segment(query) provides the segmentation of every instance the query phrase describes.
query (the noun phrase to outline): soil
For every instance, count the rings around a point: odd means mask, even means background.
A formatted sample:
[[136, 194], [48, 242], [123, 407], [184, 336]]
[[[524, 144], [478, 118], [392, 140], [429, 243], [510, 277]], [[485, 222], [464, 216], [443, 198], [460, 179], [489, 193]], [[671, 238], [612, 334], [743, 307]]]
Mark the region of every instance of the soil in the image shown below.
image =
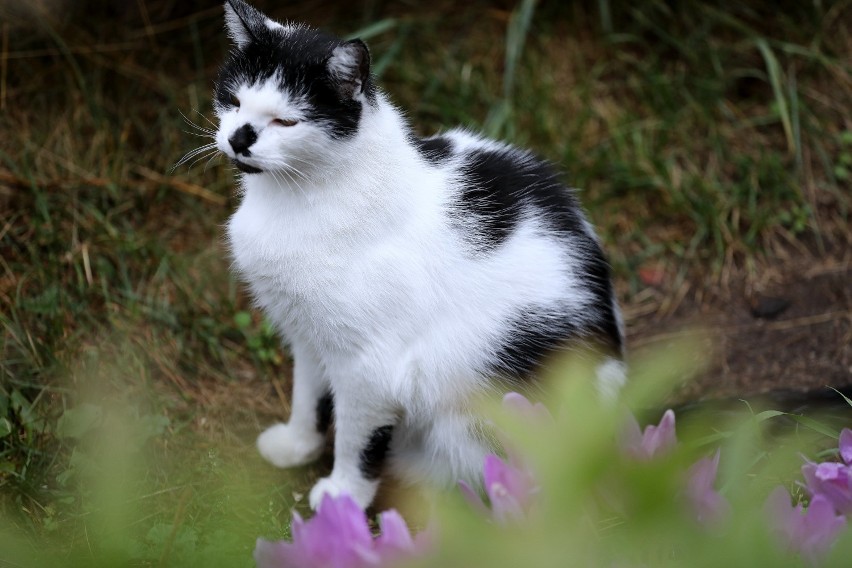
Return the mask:
[[662, 348], [681, 338], [688, 338], [701, 348], [703, 363], [695, 375], [682, 383], [670, 399], [677, 403], [717, 399], [758, 397], [769, 394], [785, 393], [788, 398], [810, 398], [830, 395], [842, 400], [829, 386], [845, 392], [852, 386], [852, 247], [844, 247], [833, 254], [796, 256], [744, 272], [727, 272], [720, 280], [706, 287], [684, 281], [678, 286], [665, 286], [666, 278], [644, 278], [654, 284], [641, 291], [625, 308], [628, 331], [628, 344], [632, 354], [639, 357], [645, 350]]

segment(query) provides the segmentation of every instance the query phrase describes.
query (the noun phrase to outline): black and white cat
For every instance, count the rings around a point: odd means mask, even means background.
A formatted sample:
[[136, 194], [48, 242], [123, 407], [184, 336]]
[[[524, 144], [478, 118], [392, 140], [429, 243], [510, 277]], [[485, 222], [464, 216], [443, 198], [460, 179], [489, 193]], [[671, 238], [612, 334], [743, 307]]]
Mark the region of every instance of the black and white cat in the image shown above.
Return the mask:
[[595, 234], [572, 192], [561, 183], [552, 167], [526, 151], [458, 129], [426, 139], [416, 137], [401, 113], [371, 81], [369, 51], [361, 40], [345, 41], [306, 26], [277, 23], [241, 0], [231, 0], [225, 4], [226, 27], [235, 45], [215, 84], [216, 145], [241, 171], [241, 204], [227, 224], [227, 235], [237, 271], [249, 286], [255, 300], [289, 345], [295, 362], [290, 422], [270, 426], [256, 441], [261, 454], [280, 468], [306, 464], [320, 455], [331, 419], [335, 425], [334, 471], [314, 485], [309, 500], [315, 508], [324, 494], [348, 493], [364, 508], [373, 501], [383, 469], [407, 483], [451, 483], [458, 479], [477, 480], [489, 445], [470, 409], [475, 396], [529, 377], [555, 350], [593, 348], [598, 355], [597, 386], [604, 396], [614, 396], [624, 380], [622, 324], [607, 264]]

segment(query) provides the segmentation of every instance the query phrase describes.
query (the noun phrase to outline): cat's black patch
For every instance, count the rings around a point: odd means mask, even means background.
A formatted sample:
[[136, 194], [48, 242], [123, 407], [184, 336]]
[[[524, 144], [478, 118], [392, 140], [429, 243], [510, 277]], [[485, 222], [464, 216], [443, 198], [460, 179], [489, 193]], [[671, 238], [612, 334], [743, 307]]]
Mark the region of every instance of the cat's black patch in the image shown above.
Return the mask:
[[515, 150], [482, 150], [471, 151], [466, 157], [462, 171], [467, 181], [459, 195], [455, 216], [480, 252], [486, 252], [500, 246], [508, 238], [523, 216], [533, 207], [557, 232], [574, 234], [583, 233], [582, 218], [579, 213], [578, 204], [573, 194], [558, 178], [557, 174], [549, 164], [527, 153]]
[[535, 216], [559, 238], [565, 238], [575, 253], [577, 277], [584, 282], [583, 289], [592, 293], [592, 305], [582, 319], [573, 315], [570, 309], [561, 314], [545, 314], [532, 307], [527, 311], [517, 313], [509, 324], [509, 330], [495, 353], [497, 363], [492, 371], [515, 378], [530, 377], [550, 358], [570, 345], [581, 344], [616, 357], [622, 353], [622, 340], [613, 305], [609, 266], [597, 241], [586, 226], [579, 204], [572, 190], [563, 184], [551, 165], [526, 152], [510, 149], [476, 150], [468, 154], [463, 170], [467, 183], [460, 193], [455, 213], [459, 228], [478, 253], [486, 253], [502, 246], [525, 216]]
[[362, 474], [366, 479], [375, 479], [379, 477], [390, 445], [393, 429], [393, 425], [385, 425], [374, 430], [360, 455], [360, 462], [359, 466]]
[[495, 354], [496, 363], [492, 371], [514, 379], [524, 379], [532, 377], [549, 361], [556, 356], [569, 350], [581, 349], [602, 356], [621, 358], [623, 354], [623, 339], [616, 315], [609, 263], [595, 238], [580, 230], [571, 235], [571, 245], [575, 250], [577, 263], [573, 269], [584, 290], [591, 293], [591, 306], [578, 315], [575, 309], [566, 309], [557, 314], [542, 312], [536, 308], [516, 313], [509, 323], [509, 329]]
[[452, 147], [449, 139], [438, 135], [437, 137], [425, 138], [412, 137], [412, 141], [420, 154], [426, 161], [433, 165], [439, 165], [445, 162], [451, 154]]
[[621, 358], [624, 351], [623, 338], [616, 317], [610, 267], [600, 247], [594, 242], [588, 258], [582, 263], [582, 277], [593, 294], [595, 299], [595, 313], [597, 317], [590, 325], [590, 339], [595, 349], [615, 358]]
[[496, 363], [491, 372], [514, 379], [526, 379], [531, 377], [553, 356], [561, 350], [566, 348], [570, 340], [576, 340], [577, 324], [566, 317], [555, 319], [546, 317], [532, 308], [531, 310], [519, 312], [513, 319], [507, 333], [495, 354]]
[[[323, 127], [332, 138], [341, 139], [356, 134], [362, 111], [362, 102], [342, 95], [338, 84], [328, 71], [327, 63], [335, 48], [345, 44], [342, 40], [321, 31], [305, 27], [292, 27], [287, 30], [269, 28], [264, 24], [251, 29], [253, 40], [242, 49], [233, 49], [229, 58], [220, 70], [215, 87], [216, 104], [223, 108], [231, 108], [234, 91], [241, 85], [252, 85], [275, 77], [281, 90], [306, 99], [308, 119]], [[367, 72], [362, 87], [366, 100], [371, 104], [375, 102], [375, 87]]]
[[514, 380], [525, 380], [534, 377], [549, 362], [560, 355], [571, 351], [584, 350], [590, 352], [593, 357], [609, 356], [620, 358], [622, 351], [622, 338], [616, 322], [611, 300], [601, 298], [605, 303], [594, 308], [594, 312], [599, 315], [598, 321], [590, 323], [581, 322], [566, 315], [543, 314], [535, 309], [516, 314], [511, 323], [508, 331], [495, 354], [495, 362], [490, 372]]
[[322, 434], [326, 434], [332, 422], [334, 402], [332, 392], [328, 392], [318, 399], [316, 410], [316, 427], [318, 432]]

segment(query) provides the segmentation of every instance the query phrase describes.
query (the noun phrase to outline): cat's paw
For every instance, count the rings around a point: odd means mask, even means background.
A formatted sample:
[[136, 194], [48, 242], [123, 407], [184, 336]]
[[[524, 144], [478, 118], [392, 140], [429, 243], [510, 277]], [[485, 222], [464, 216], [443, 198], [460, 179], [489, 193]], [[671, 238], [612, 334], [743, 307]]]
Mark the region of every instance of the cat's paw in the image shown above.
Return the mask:
[[278, 467], [285, 468], [305, 465], [315, 460], [320, 456], [325, 445], [325, 438], [318, 432], [295, 428], [289, 424], [279, 423], [267, 429], [261, 433], [257, 440], [257, 447], [261, 455], [268, 461]]
[[324, 496], [327, 495], [334, 497], [343, 494], [349, 495], [362, 509], [366, 509], [371, 503], [375, 495], [378, 483], [360, 479], [354, 483], [350, 483], [345, 480], [337, 479], [333, 475], [319, 480], [310, 491], [309, 498], [310, 507], [314, 510], [318, 508]]

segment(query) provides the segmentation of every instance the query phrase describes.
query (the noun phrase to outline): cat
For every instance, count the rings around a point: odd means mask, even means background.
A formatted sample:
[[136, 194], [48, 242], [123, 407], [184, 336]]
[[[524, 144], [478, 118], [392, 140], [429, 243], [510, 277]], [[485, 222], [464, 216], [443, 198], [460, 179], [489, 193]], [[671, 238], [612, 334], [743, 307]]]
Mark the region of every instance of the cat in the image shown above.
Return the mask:
[[260, 433], [256, 444], [263, 457], [279, 468], [307, 464], [321, 455], [330, 423], [335, 429], [333, 470], [310, 489], [309, 504], [316, 509], [324, 495], [348, 494], [364, 509], [372, 503], [384, 470], [407, 484], [450, 484], [461, 478], [475, 483], [491, 446], [470, 407], [480, 393], [517, 386], [536, 374], [549, 356], [562, 350], [595, 349], [598, 390], [611, 399], [625, 380], [622, 322], [602, 248], [573, 191], [561, 183], [553, 167], [530, 152], [458, 128], [425, 139], [415, 135], [401, 113], [372, 80], [368, 47], [360, 39], [345, 41], [302, 24], [278, 23], [241, 0], [225, 3], [226, 29], [234, 45], [215, 82], [216, 146], [238, 168], [240, 203], [225, 228], [236, 272], [246, 282], [257, 305], [289, 345], [294, 364], [291, 418]]

